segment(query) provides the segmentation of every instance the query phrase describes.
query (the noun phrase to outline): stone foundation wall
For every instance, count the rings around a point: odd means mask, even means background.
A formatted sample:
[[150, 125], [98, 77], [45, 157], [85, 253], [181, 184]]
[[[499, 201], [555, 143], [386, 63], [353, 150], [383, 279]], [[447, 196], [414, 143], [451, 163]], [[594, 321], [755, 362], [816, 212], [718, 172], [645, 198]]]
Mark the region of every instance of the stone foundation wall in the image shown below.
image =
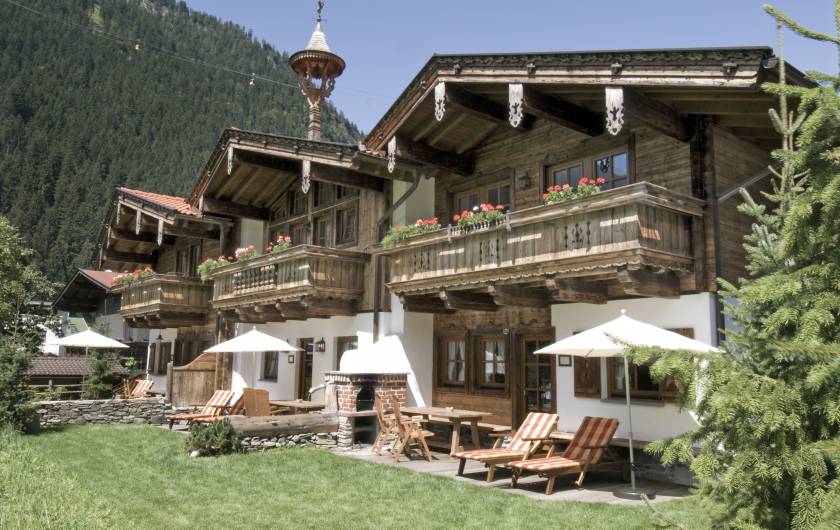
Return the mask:
[[43, 401], [35, 403], [35, 407], [40, 419], [41, 428], [83, 424], [164, 424], [164, 416], [169, 412], [163, 397], [154, 398], [91, 400]]
[[333, 432], [331, 433], [304, 433], [285, 436], [275, 436], [270, 438], [256, 437], [244, 437], [241, 441], [241, 445], [248, 451], [257, 451], [278, 448], [309, 447], [315, 447], [329, 449], [336, 449], [339, 444], [339, 432]]

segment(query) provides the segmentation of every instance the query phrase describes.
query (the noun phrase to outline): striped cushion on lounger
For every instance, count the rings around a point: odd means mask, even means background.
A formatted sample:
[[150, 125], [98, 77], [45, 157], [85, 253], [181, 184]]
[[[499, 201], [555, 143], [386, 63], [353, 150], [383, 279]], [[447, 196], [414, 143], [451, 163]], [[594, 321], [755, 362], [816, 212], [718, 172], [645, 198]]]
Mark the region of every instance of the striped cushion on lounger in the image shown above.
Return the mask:
[[511, 463], [511, 467], [523, 470], [538, 472], [550, 470], [567, 469], [572, 470], [579, 469], [588, 458], [589, 463], [595, 463], [600, 460], [604, 452], [603, 448], [589, 449], [585, 447], [606, 446], [612, 438], [619, 424], [618, 420], [614, 418], [587, 417], [583, 418], [582, 422], [565, 451], [560, 456]]
[[457, 458], [466, 458], [476, 460], [495, 458], [505, 455], [524, 455], [529, 449], [532, 442], [525, 439], [534, 438], [546, 438], [556, 428], [557, 414], [531, 412], [514, 435], [506, 448], [486, 449], [479, 449], [455, 453], [453, 456]]

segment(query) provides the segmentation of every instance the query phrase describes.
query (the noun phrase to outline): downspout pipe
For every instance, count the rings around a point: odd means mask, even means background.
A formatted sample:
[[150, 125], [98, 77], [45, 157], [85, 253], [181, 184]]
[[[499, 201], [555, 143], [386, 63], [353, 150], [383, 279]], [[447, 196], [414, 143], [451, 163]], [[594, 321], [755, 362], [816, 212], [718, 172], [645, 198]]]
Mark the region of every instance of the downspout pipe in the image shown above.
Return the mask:
[[[377, 343], [379, 339], [380, 321], [382, 290], [382, 256], [377, 254], [374, 259], [374, 283], [373, 318], [372, 331], [373, 343]], [[421, 177], [419, 171], [413, 170], [413, 181], [408, 190], [386, 210], [378, 220], [376, 226], [376, 233], [377, 241], [381, 241], [384, 236], [385, 223], [390, 219], [396, 209], [403, 205], [410, 196], [415, 192], [419, 185]]]

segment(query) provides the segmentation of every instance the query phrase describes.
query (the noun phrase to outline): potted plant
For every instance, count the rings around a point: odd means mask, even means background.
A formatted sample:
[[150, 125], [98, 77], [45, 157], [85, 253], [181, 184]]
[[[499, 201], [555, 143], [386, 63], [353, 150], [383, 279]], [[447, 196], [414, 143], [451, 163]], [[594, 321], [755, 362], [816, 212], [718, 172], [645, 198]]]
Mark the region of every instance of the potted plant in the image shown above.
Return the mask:
[[292, 239], [290, 236], [282, 235], [278, 235], [275, 240], [269, 243], [266, 248], [266, 253], [280, 253], [292, 247]]
[[387, 247], [414, 235], [435, 231], [441, 228], [437, 217], [429, 219], [418, 219], [414, 224], [405, 226], [392, 226], [382, 240], [380, 245]]
[[604, 178], [590, 179], [587, 177], [582, 177], [578, 182], [577, 187], [572, 187], [568, 184], [561, 185], [556, 185], [549, 187], [543, 195], [543, 200], [545, 205], [555, 204], [567, 201], [591, 196], [601, 191], [601, 186], [607, 182]]
[[453, 216], [453, 221], [460, 227], [464, 229], [477, 230], [488, 228], [504, 216], [507, 208], [503, 205], [495, 205], [483, 203], [473, 207], [472, 210], [466, 210]]

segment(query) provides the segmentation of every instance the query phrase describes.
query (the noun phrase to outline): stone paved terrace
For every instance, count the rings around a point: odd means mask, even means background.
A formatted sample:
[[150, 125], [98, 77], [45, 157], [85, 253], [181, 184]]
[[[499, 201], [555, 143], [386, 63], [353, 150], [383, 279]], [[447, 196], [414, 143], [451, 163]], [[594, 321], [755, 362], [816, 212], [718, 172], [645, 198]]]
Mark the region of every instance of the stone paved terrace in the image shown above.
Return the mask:
[[[638, 504], [638, 502], [615, 497], [612, 491], [625, 484], [618, 473], [602, 472], [589, 473], [583, 487], [578, 489], [573, 483], [577, 476], [558, 477], [553, 495], [548, 496], [544, 494], [546, 479], [531, 474], [521, 477], [517, 488], [510, 488], [510, 472], [498, 467], [494, 482], [488, 484], [485, 480], [486, 468], [480, 462], [468, 461], [463, 476], [457, 477], [458, 460], [450, 457], [444, 453], [433, 451], [433, 462], [428, 462], [415, 452], [409, 457], [403, 455], [396, 465], [386, 450], [382, 450], [382, 456], [373, 455], [369, 446], [362, 446], [360, 449], [336, 453], [346, 456], [384, 465], [393, 465], [423, 473], [429, 473], [467, 482], [479, 486], [487, 487], [540, 500], [598, 502], [613, 504]], [[639, 480], [637, 486], [656, 490], [656, 498], [651, 502], [662, 502], [687, 496], [691, 493], [687, 487], [667, 483]]]

